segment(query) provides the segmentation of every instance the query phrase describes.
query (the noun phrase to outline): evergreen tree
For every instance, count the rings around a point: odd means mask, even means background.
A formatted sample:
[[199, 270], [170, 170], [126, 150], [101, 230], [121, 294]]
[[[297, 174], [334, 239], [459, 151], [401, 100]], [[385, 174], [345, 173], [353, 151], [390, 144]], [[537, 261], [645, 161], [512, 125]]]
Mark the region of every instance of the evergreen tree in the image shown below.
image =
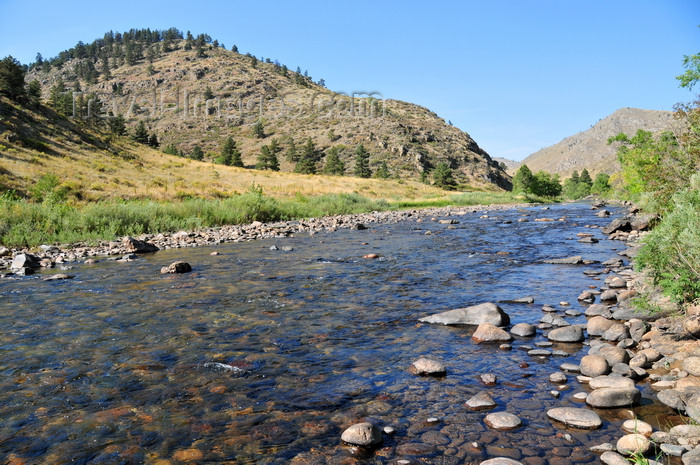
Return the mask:
[[512, 192], [517, 193], [532, 193], [534, 185], [534, 176], [530, 169], [526, 165], [522, 165], [517, 172], [513, 178], [512, 183]]
[[264, 126], [262, 120], [258, 120], [253, 126], [252, 129], [253, 135], [257, 138], [262, 139], [266, 137], [264, 130]]
[[126, 135], [127, 131], [124, 117], [120, 113], [118, 116], [114, 117], [108, 119], [108, 126], [111, 133], [115, 135], [120, 136]]
[[238, 53], [238, 49], [236, 45], [234, 44], [231, 49], [233, 52]]
[[290, 139], [288, 147], [285, 156], [288, 161], [293, 163], [297, 163], [299, 160], [299, 152], [297, 147], [293, 139]]
[[341, 146], [334, 146], [329, 150], [325, 160], [324, 173], [332, 175], [343, 175], [345, 171], [345, 166], [339, 156], [339, 152], [341, 151]]
[[587, 169], [584, 168], [581, 173], [580, 175], [579, 182], [583, 183], [591, 187], [593, 183], [593, 181]]
[[221, 155], [215, 159], [215, 162], [229, 166], [244, 167], [241, 157], [241, 155], [237, 148], [233, 137], [229, 136], [224, 143], [221, 150]]
[[154, 134], [151, 134], [148, 141], [148, 145], [154, 148], [158, 148], [160, 144], [159, 143], [156, 133], [152, 133]]
[[214, 94], [210, 86], [207, 86], [204, 93], [204, 99], [205, 101], [209, 100], [214, 99]]
[[452, 170], [448, 164], [444, 162], [438, 163], [433, 172], [434, 185], [447, 190], [454, 190], [456, 187], [456, 182], [454, 179]]
[[304, 174], [316, 174], [317, 170], [316, 164], [318, 160], [319, 153], [310, 137], [308, 138], [306, 143], [303, 148], [300, 158], [295, 167], [294, 172]]
[[256, 169], [262, 170], [266, 170], [279, 171], [279, 161], [277, 155], [274, 148], [264, 144], [261, 148], [261, 151], [258, 157], [258, 162], [256, 165]]
[[6, 57], [0, 61], [0, 95], [4, 95], [9, 98], [16, 101], [21, 100], [25, 97], [25, 89], [24, 85], [25, 71], [20, 62], [15, 59], [11, 56]]
[[354, 172], [355, 176], [363, 178], [369, 178], [372, 176], [372, 172], [370, 168], [369, 163], [370, 154], [369, 154], [361, 143], [357, 148], [355, 152], [355, 165]]
[[68, 92], [63, 80], [59, 77], [50, 90], [50, 100], [51, 104], [59, 113], [68, 116], [72, 111], [72, 95]]
[[29, 99], [35, 104], [39, 102], [41, 97], [41, 85], [38, 80], [34, 79], [28, 84], [26, 93]]
[[171, 143], [167, 145], [163, 151], [165, 153], [171, 155], [177, 156], [181, 155], [177, 148], [173, 143]]
[[386, 179], [390, 177], [390, 173], [387, 165], [385, 161], [381, 161], [374, 174], [375, 177], [381, 179]]
[[195, 144], [189, 157], [195, 160], [199, 160], [200, 161], [204, 159], [204, 153], [200, 146]]
[[143, 121], [140, 121], [134, 131], [132, 138], [137, 142], [143, 144], [148, 144], [149, 140], [149, 135], [145, 125]]

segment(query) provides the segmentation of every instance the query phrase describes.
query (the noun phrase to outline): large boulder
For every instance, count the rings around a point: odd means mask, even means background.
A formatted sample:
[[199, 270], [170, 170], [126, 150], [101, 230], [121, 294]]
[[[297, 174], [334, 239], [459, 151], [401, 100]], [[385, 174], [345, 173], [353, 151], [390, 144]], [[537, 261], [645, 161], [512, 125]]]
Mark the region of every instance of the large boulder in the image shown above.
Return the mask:
[[582, 375], [594, 378], [600, 376], [608, 374], [610, 371], [610, 367], [605, 358], [600, 355], [586, 355], [581, 359], [580, 366], [580, 371]]
[[543, 261], [543, 263], [548, 264], [562, 264], [577, 265], [585, 263], [582, 256], [574, 256], [570, 257], [556, 259], [548, 259]]
[[509, 341], [513, 338], [508, 332], [490, 323], [482, 323], [477, 328], [475, 332], [473, 333], [472, 338], [476, 343], [487, 342], [504, 342]]
[[599, 389], [607, 388], [628, 389], [635, 389], [635, 384], [633, 380], [621, 376], [613, 375], [609, 376], [600, 376], [593, 378], [589, 381], [589, 387], [594, 390]]
[[441, 362], [432, 359], [426, 358], [420, 358], [412, 363], [410, 370], [413, 373], [420, 376], [446, 376], [446, 369], [445, 365]]
[[609, 328], [615, 324], [615, 321], [606, 318], [602, 316], [598, 315], [599, 316], [593, 316], [587, 323], [587, 332], [589, 336], [602, 336]]
[[632, 226], [630, 221], [622, 219], [614, 219], [608, 226], [604, 227], [601, 231], [605, 234], [611, 234], [615, 232], [628, 232], [632, 230]]
[[490, 428], [501, 431], [511, 430], [519, 427], [522, 425], [522, 421], [516, 415], [506, 412], [498, 412], [487, 415], [484, 419], [485, 422]]
[[522, 337], [530, 337], [536, 335], [536, 328], [534, 325], [527, 323], [518, 323], [511, 328], [510, 332], [515, 335]]
[[12, 261], [10, 267], [14, 271], [22, 269], [36, 269], [41, 267], [40, 260], [39, 258], [31, 254], [26, 253], [22, 253], [15, 256]]
[[126, 252], [131, 253], [149, 253], [158, 251], [159, 249], [156, 245], [127, 236], [122, 239], [122, 244]]
[[615, 408], [629, 406], [637, 404], [641, 398], [641, 392], [635, 388], [630, 389], [622, 388], [603, 388], [595, 390], [588, 395], [586, 399], [586, 403], [591, 406], [597, 408]]
[[617, 441], [616, 448], [619, 453], [625, 455], [638, 455], [636, 454], [645, 455], [650, 450], [651, 444], [648, 438], [641, 434], [632, 433], [624, 436]]
[[487, 302], [478, 305], [456, 309], [424, 317], [419, 319], [419, 322], [449, 325], [479, 325], [483, 323], [489, 323], [496, 326], [504, 326], [510, 324], [510, 318], [499, 306], [493, 303]]
[[583, 429], [596, 429], [600, 427], [602, 423], [601, 418], [596, 413], [591, 410], [582, 408], [554, 408], [547, 411], [547, 416], [552, 419], [562, 423], [568, 426]]

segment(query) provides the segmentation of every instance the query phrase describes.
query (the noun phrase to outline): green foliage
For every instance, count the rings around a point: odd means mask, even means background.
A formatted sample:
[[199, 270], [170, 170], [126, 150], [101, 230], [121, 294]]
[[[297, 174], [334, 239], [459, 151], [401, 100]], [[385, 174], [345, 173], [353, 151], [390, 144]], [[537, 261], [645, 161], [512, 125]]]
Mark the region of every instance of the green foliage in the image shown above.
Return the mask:
[[41, 94], [41, 85], [38, 80], [34, 79], [28, 84], [26, 93], [31, 102], [36, 103], [40, 102]]
[[266, 170], [279, 171], [279, 162], [277, 154], [281, 149], [274, 138], [270, 145], [264, 145], [261, 147], [261, 151], [258, 157], [258, 161], [256, 165], [256, 169], [262, 170]]
[[56, 175], [52, 174], [45, 174], [37, 181], [31, 192], [31, 199], [37, 202], [45, 202], [54, 204], [66, 201], [70, 192], [70, 187], [65, 185], [61, 185], [60, 181]]
[[577, 199], [585, 197], [590, 194], [591, 188], [593, 182], [588, 172], [585, 168], [579, 177], [577, 170], [573, 172], [570, 178], [564, 181], [562, 193], [566, 198], [573, 199]]
[[154, 134], [151, 134], [148, 140], [148, 144], [149, 146], [154, 148], [158, 148], [160, 144], [156, 133], [152, 133]]
[[22, 100], [25, 96], [25, 90], [24, 83], [25, 71], [21, 64], [16, 59], [11, 56], [8, 56], [0, 61], [0, 94], [16, 101]]
[[603, 173], [597, 174], [592, 186], [591, 185], [590, 193], [601, 197], [605, 197], [610, 193], [611, 187], [609, 183], [610, 179], [610, 175]]
[[120, 114], [115, 117], [108, 118], [108, 126], [111, 133], [115, 135], [120, 136], [126, 135], [127, 131], [124, 117]]
[[361, 143], [357, 148], [355, 152], [355, 165], [354, 172], [355, 176], [362, 178], [369, 178], [372, 176], [372, 172], [369, 163], [370, 154], [364, 147]]
[[290, 138], [287, 150], [285, 153], [285, 157], [289, 162], [296, 163], [299, 161], [300, 155], [297, 147], [293, 139]]
[[698, 163], [697, 156], [680, 146], [674, 134], [665, 131], [659, 137], [654, 137], [651, 132], [639, 129], [633, 138], [621, 133], [609, 139], [607, 143], [621, 142], [617, 155], [622, 167], [621, 176], [624, 183], [624, 190], [632, 200], [640, 201], [647, 210], [661, 212], [666, 210], [672, 196], [678, 189], [686, 186], [691, 175], [697, 168]]
[[179, 156], [181, 154], [180, 153], [176, 145], [172, 143], [169, 143], [163, 150], [164, 153], [175, 156]]
[[229, 136], [224, 143], [221, 150], [221, 155], [215, 158], [214, 161], [216, 163], [223, 164], [229, 166], [244, 167], [240, 152], [237, 148], [233, 137]]
[[512, 193], [531, 193], [533, 189], [534, 185], [534, 176], [530, 169], [524, 163], [516, 173], [512, 181]]
[[204, 99], [205, 101], [209, 100], [214, 99], [214, 94], [210, 86], [207, 86], [204, 93]]
[[50, 103], [58, 112], [66, 116], [72, 113], [72, 95], [68, 92], [63, 80], [59, 77], [50, 90]]
[[434, 181], [434, 185], [443, 189], [448, 190], [454, 190], [457, 184], [454, 179], [452, 170], [448, 164], [444, 162], [439, 162], [432, 173]]
[[700, 173], [692, 176], [690, 185], [673, 196], [671, 212], [666, 214], [660, 224], [648, 235], [643, 240], [644, 244], [637, 258], [637, 263], [641, 268], [648, 269], [652, 274], [655, 281], [663, 287], [664, 291], [678, 301], [692, 301], [700, 298]]
[[325, 160], [324, 170], [323, 170], [325, 174], [336, 175], [342, 176], [345, 172], [345, 165], [340, 158], [339, 154], [344, 146], [334, 146], [328, 150], [328, 153]]
[[534, 184], [531, 193], [538, 196], [551, 197], [559, 196], [562, 192], [562, 187], [557, 174], [552, 175], [543, 171], [539, 171], [534, 176]]
[[252, 134], [257, 138], [262, 139], [266, 137], [262, 120], [258, 120], [252, 127]]
[[383, 179], [387, 179], [390, 177], [390, 173], [387, 165], [385, 161], [381, 161], [378, 166], [374, 174], [375, 179], [376, 178]]
[[195, 145], [192, 150], [191, 155], [190, 153], [190, 158], [194, 160], [198, 160], [200, 161], [204, 159], [204, 153], [202, 149], [199, 145]]
[[676, 79], [680, 81], [680, 86], [691, 90], [698, 81], [700, 81], [700, 53], [688, 56], [684, 56], [683, 65], [686, 69], [685, 73], [676, 77]]
[[134, 131], [132, 135], [133, 140], [139, 143], [144, 144], [148, 144], [149, 140], [149, 135], [144, 122], [140, 121]]
[[316, 148], [311, 138], [308, 138], [297, 163], [293, 172], [304, 174], [316, 174], [317, 170], [317, 164], [321, 157], [320, 153]]

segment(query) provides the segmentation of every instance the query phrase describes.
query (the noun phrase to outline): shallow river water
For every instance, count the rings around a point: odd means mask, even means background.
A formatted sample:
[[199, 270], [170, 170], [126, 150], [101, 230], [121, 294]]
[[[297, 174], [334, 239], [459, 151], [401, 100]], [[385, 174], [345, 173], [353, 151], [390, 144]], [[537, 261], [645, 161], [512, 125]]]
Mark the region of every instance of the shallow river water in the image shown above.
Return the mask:
[[[583, 406], [571, 396], [585, 388], [571, 375], [558, 400], [547, 377], [564, 362], [577, 363], [586, 352], [583, 344], [554, 345], [570, 355], [546, 358], [530, 357], [522, 348], [546, 340], [540, 330], [534, 338], [515, 339], [512, 352], [499, 350], [498, 345], [476, 344], [469, 338], [474, 328], [418, 324], [420, 316], [488, 301], [498, 302], [525, 296], [535, 296], [535, 304], [499, 304], [511, 317], [511, 323], [539, 323], [542, 305], [584, 311], [575, 297], [590, 285], [601, 286], [603, 281], [583, 275], [584, 270], [601, 270], [601, 264], [578, 266], [541, 264], [544, 259], [577, 255], [604, 262], [626, 246], [585, 225], [603, 226], [611, 220], [597, 218], [586, 204], [569, 204], [530, 208], [452, 216], [458, 223], [450, 226], [432, 221], [406, 221], [392, 225], [373, 225], [365, 231], [348, 230], [209, 247], [165, 250], [125, 264], [105, 259], [93, 265], [76, 264], [68, 273], [75, 275], [73, 280], [45, 282], [39, 276], [0, 280], [0, 459], [5, 463], [305, 463], [394, 463], [402, 458], [412, 463], [475, 463], [496, 456], [508, 456], [531, 465], [600, 463], [587, 447], [616, 439], [627, 410], [598, 411], [606, 422], [598, 431], [580, 431], [554, 424], [545, 416], [546, 409], [559, 406]], [[343, 429], [366, 418], [396, 430], [376, 451], [364, 452], [339, 443]], [[449, 371], [445, 378], [418, 378], [406, 370], [421, 355], [443, 360]], [[510, 432], [491, 431], [482, 420], [487, 413], [504, 409], [521, 417], [525, 426]], [[644, 401], [634, 412], [653, 425], [668, 411], [652, 403], [650, 389], [642, 385]], [[463, 402], [486, 389], [499, 404], [488, 412], [469, 412]], [[160, 267], [182, 259], [193, 265], [193, 273], [161, 276]], [[578, 243], [577, 232], [594, 232], [599, 244]], [[483, 386], [478, 375], [491, 372], [499, 378], [495, 386]], [[566, 318], [572, 323], [585, 323], [585, 316]], [[362, 259], [368, 253], [381, 254], [379, 260]], [[565, 221], [536, 222], [539, 217]]]

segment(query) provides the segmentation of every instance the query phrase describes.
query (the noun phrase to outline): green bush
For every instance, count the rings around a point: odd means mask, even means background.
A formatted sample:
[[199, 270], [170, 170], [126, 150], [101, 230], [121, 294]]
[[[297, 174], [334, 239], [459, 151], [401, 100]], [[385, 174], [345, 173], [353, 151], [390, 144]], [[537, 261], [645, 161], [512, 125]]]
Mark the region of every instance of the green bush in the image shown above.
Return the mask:
[[642, 268], [650, 271], [656, 283], [661, 285], [666, 293], [677, 301], [693, 301], [700, 298], [700, 174], [696, 174], [691, 177], [690, 186], [673, 196], [672, 211], [665, 215], [661, 223], [648, 235], [644, 238], [644, 244], [637, 258], [637, 264]]

